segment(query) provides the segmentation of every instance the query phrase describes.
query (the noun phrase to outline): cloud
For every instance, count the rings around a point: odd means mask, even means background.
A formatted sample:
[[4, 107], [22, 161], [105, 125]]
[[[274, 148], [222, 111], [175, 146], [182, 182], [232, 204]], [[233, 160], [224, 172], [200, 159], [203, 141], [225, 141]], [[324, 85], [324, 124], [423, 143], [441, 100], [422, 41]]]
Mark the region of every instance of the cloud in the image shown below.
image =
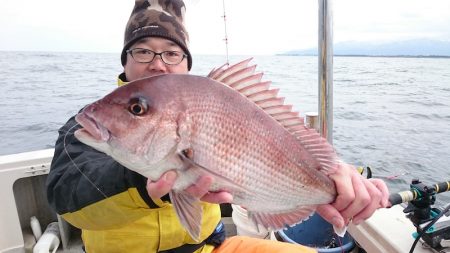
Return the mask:
[[[124, 29], [134, 3], [133, 1], [87, 0], [72, 1], [69, 6], [53, 0], [25, 0], [21, 1], [3, 1], [0, 11], [0, 31], [2, 35], [0, 42], [0, 50], [78, 51], [103, 52], [120, 52], [122, 45]], [[296, 49], [317, 46], [318, 1], [283, 0], [278, 2], [250, 0], [241, 1], [225, 0], [227, 20], [228, 47], [230, 54], [271, 54]], [[450, 40], [450, 0], [436, 0], [428, 2], [420, 0], [380, 0], [376, 1], [362, 0], [334, 0], [334, 38], [335, 42], [353, 40], [393, 40], [425, 37], [446, 40]], [[201, 0], [187, 0], [187, 18], [186, 23], [190, 32], [191, 50], [194, 54], [225, 54], [225, 29], [223, 19], [223, 1]]]

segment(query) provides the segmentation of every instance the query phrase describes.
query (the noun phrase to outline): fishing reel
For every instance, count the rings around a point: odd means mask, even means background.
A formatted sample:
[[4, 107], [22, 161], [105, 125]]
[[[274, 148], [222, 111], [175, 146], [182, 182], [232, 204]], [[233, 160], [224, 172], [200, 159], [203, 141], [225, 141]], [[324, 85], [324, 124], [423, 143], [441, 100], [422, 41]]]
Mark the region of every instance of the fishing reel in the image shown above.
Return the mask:
[[433, 185], [434, 186], [427, 186], [415, 178], [410, 185], [410, 190], [393, 194], [390, 197], [391, 204], [394, 205], [399, 203], [408, 202], [407, 206], [403, 212], [407, 214], [406, 217], [409, 218], [416, 228], [417, 233], [413, 234], [417, 241], [421, 238], [428, 246], [440, 252], [450, 252], [448, 251], [442, 251], [447, 248], [450, 250], [450, 204], [444, 208], [433, 207], [436, 200], [436, 194], [450, 190], [450, 182], [445, 182]]

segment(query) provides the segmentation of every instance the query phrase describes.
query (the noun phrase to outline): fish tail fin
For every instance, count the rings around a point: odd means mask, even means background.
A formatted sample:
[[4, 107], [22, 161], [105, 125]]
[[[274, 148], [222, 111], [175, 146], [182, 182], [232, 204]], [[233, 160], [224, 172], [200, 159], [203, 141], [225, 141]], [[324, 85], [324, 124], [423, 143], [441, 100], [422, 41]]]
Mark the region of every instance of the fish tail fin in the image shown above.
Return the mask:
[[303, 222], [301, 221], [307, 220], [314, 212], [317, 206], [304, 206], [299, 209], [296, 209], [291, 211], [279, 213], [275, 213], [255, 212], [249, 211], [248, 214], [249, 218], [256, 224], [260, 224], [265, 228], [271, 230], [279, 230], [285, 228], [286, 226], [290, 226]]
[[333, 225], [333, 229], [336, 234], [337, 235], [342, 238], [344, 237], [347, 231], [348, 226], [344, 226], [343, 228], [339, 228]]

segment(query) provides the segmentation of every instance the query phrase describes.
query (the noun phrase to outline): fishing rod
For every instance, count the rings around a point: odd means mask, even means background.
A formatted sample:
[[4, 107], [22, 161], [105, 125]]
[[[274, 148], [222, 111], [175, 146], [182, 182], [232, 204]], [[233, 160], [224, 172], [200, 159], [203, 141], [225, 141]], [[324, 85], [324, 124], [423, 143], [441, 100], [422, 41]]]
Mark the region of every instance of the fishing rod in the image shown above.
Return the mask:
[[441, 251], [442, 249], [450, 244], [450, 203], [443, 210], [431, 206], [435, 203], [437, 194], [450, 191], [450, 181], [446, 181], [429, 186], [425, 185], [419, 179], [413, 179], [409, 190], [391, 194], [389, 200], [392, 206], [402, 203], [409, 203], [403, 211], [411, 221], [416, 228], [417, 232], [414, 242], [409, 252], [412, 253], [418, 241], [422, 238], [424, 242], [432, 248]]
[[224, 38], [226, 50], [226, 63], [229, 67], [229, 60], [228, 43], [227, 25], [227, 19], [225, 7], [225, 0], [223, 0], [223, 17], [222, 15], [224, 22], [224, 26], [225, 38]]
[[398, 192], [399, 193], [394, 193], [390, 195], [389, 200], [392, 206], [403, 203], [412, 201], [423, 198], [427, 198], [432, 197], [437, 194], [445, 192], [450, 191], [450, 181], [446, 181], [429, 186], [424, 185], [418, 179], [413, 179], [410, 190]]

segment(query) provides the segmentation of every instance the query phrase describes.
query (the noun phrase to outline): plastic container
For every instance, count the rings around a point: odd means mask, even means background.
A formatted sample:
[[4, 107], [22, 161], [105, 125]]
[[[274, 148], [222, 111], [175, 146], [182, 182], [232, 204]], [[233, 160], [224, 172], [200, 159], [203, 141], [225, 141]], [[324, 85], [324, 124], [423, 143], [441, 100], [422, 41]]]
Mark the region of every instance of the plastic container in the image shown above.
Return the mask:
[[60, 243], [60, 233], [59, 229], [58, 222], [53, 222], [48, 225], [46, 229], [36, 244], [33, 249], [33, 253], [50, 253], [48, 252], [54, 253], [56, 252]]
[[270, 235], [269, 231], [266, 229], [260, 226], [256, 226], [248, 217], [247, 211], [243, 208], [237, 205], [232, 204], [232, 208], [233, 210], [232, 215], [232, 219], [234, 223], [236, 226], [236, 231], [237, 235], [250, 236], [248, 237], [260, 238], [264, 239], [269, 237]]
[[307, 112], [305, 113], [304, 122], [304, 126], [307, 128], [313, 128], [318, 131], [319, 131], [319, 124], [318, 113], [316, 112]]
[[32, 232], [36, 240], [37, 241], [38, 241], [42, 234], [42, 229], [39, 220], [34, 216], [33, 215], [30, 219], [30, 224]]
[[278, 234], [283, 241], [308, 246], [317, 249], [319, 253], [335, 253], [348, 252], [354, 248], [354, 241], [347, 232], [343, 238], [338, 236], [334, 233], [332, 225], [327, 222], [317, 214], [315, 214], [307, 220], [290, 228], [278, 231]]

